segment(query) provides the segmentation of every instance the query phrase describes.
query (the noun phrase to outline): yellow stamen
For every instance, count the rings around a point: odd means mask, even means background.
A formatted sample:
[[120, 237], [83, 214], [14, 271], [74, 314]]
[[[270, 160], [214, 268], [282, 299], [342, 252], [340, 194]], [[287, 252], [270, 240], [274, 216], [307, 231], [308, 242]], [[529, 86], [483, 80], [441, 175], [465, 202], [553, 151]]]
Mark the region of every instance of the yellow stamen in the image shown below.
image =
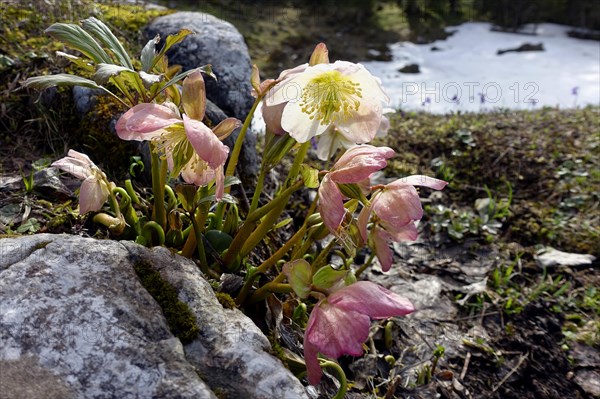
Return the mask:
[[345, 120], [353, 114], [359, 107], [362, 96], [362, 92], [360, 85], [338, 71], [332, 70], [321, 74], [312, 79], [306, 86], [303, 91], [300, 104], [301, 111], [309, 115], [311, 119], [317, 118], [321, 125], [328, 125]]

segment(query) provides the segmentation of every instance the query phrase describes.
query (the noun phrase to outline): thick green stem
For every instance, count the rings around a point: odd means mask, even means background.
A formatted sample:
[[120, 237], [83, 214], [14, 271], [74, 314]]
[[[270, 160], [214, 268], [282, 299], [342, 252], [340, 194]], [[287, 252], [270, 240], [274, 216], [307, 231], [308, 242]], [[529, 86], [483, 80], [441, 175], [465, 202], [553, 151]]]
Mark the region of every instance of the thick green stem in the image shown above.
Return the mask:
[[306, 225], [303, 225], [284, 245], [269, 258], [266, 260], [255, 270], [254, 275], [247, 280], [236, 298], [236, 303], [238, 306], [243, 303], [251, 288], [257, 276], [268, 271], [273, 266], [303, 237], [306, 230]]
[[262, 191], [263, 191], [264, 181], [266, 174], [267, 169], [264, 165], [264, 162], [261, 166], [260, 172], [255, 189], [249, 211], [249, 213], [252, 213], [257, 208]]
[[170, 186], [165, 184], [164, 187], [166, 195], [167, 193], [168, 201], [168, 207], [170, 210], [178, 208], [177, 207], [177, 202], [178, 204], [177, 198], [173, 190]]
[[203, 231], [204, 225], [208, 216], [208, 204], [202, 204], [196, 213], [192, 212], [190, 213], [190, 217], [192, 221], [194, 231], [195, 239], [197, 245], [198, 253], [200, 264], [200, 268], [206, 275], [208, 272], [208, 264], [205, 251], [203, 239]]
[[127, 192], [133, 203], [139, 205], [140, 201], [133, 187], [132, 183], [130, 179], [126, 179], [128, 180], [125, 180], [125, 188]]
[[370, 266], [375, 257], [375, 253], [372, 253], [369, 257], [367, 261], [355, 272], [355, 277], [358, 279], [365, 269]]
[[164, 199], [164, 190], [167, 168], [167, 163], [161, 160], [158, 154], [155, 152], [152, 144], [150, 144], [151, 156], [152, 183], [154, 198], [153, 211], [152, 220], [158, 223], [164, 230], [166, 226], [166, 217]]
[[325, 248], [323, 248], [315, 260], [313, 261], [312, 266], [313, 270], [317, 270], [323, 263], [324, 266], [328, 254], [336, 243], [336, 239], [334, 237]]
[[294, 159], [294, 161], [288, 173], [284, 187], [286, 187], [292, 183], [296, 178], [300, 170], [300, 168], [311, 146], [310, 140], [301, 145]]
[[[263, 97], [259, 96], [256, 99], [250, 111], [247, 116], [241, 129], [239, 133], [232, 151], [227, 166], [225, 176], [233, 176], [237, 165], [243, 142], [245, 138], [246, 133], [249, 127], [257, 107]], [[225, 189], [229, 193], [229, 187]]]
[[[277, 219], [285, 206], [291, 194], [302, 186], [303, 182], [300, 180], [284, 191], [277, 197], [262, 207], [249, 214], [245, 221], [234, 238], [224, 258], [224, 263], [228, 269], [238, 257], [242, 259], [242, 247], [248, 248], [247, 241], [249, 237], [253, 232], [259, 220], [267, 215], [275, 215], [269, 219]], [[263, 229], [267, 227], [270, 229], [274, 222], [267, 226], [264, 219], [260, 225], [264, 225]], [[254, 249], [253, 245], [249, 250]]]
[[120, 187], [116, 187], [112, 189], [113, 194], [117, 193], [122, 196], [122, 202], [119, 206], [121, 210], [124, 214], [126, 222], [135, 229], [137, 235], [142, 235], [142, 230], [139, 221], [138, 217], [135, 210], [132, 205], [132, 200], [128, 192], [124, 189]]
[[[274, 280], [268, 283], [261, 287], [252, 294], [249, 300], [250, 303], [256, 303], [264, 299], [272, 293], [275, 292], [281, 292], [274, 290], [278, 287], [282, 285], [288, 286], [291, 293], [292, 289], [289, 284], [280, 284], [285, 279], [285, 275], [281, 272]], [[258, 274], [254, 275], [258, 277]]]
[[158, 245], [164, 245], [165, 241], [165, 235], [164, 231], [161, 226], [157, 223], [153, 221], [149, 221], [144, 225], [142, 229], [142, 233], [148, 244], [152, 244], [152, 230], [156, 233], [158, 240]]
[[340, 383], [340, 387], [337, 393], [332, 399], [344, 399], [345, 395], [347, 391], [347, 379], [345, 374], [343, 370], [339, 364], [328, 360], [324, 360], [320, 359], [320, 363], [322, 367], [326, 367], [335, 370], [338, 376], [338, 379]]

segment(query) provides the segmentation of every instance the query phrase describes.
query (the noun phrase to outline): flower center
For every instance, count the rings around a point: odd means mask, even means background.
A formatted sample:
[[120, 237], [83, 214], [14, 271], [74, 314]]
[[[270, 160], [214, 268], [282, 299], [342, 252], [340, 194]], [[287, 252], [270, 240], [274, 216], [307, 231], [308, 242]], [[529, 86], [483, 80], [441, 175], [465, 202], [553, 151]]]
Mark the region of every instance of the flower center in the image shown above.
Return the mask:
[[178, 175], [183, 167], [190, 159], [194, 151], [187, 137], [187, 135], [182, 125], [175, 124], [165, 129], [161, 135], [153, 138], [152, 141], [155, 146], [154, 150], [163, 160], [170, 159], [172, 162], [172, 167], [170, 168], [172, 176]]
[[346, 119], [352, 115], [359, 107], [362, 95], [360, 85], [338, 71], [332, 70], [321, 74], [309, 81], [302, 93], [300, 105], [302, 111], [310, 116], [310, 120], [317, 118], [322, 125], [329, 125]]

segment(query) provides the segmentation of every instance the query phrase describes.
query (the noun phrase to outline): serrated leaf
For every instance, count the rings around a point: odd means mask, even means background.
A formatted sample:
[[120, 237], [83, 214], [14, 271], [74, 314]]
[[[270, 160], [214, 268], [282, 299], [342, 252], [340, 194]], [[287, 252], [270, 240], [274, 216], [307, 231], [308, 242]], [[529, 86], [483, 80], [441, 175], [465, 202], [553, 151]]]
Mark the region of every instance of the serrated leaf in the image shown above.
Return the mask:
[[300, 173], [303, 179], [305, 187], [310, 188], [318, 188], [319, 186], [318, 170], [309, 166], [306, 163], [301, 165]]
[[149, 40], [142, 50], [140, 58], [142, 66], [142, 70], [145, 72], [150, 72], [153, 65], [153, 61], [157, 54], [156, 51], [156, 46], [160, 39], [160, 35], [156, 35], [154, 39]]
[[312, 288], [311, 280], [312, 270], [311, 266], [305, 259], [299, 259], [289, 262], [284, 265], [282, 270], [295, 293], [301, 298], [307, 298]]
[[91, 17], [81, 21], [84, 29], [92, 33], [114, 54], [121, 65], [133, 70], [133, 66], [130, 57], [120, 42], [108, 27], [101, 21], [93, 17]]
[[55, 23], [44, 31], [54, 38], [65, 43], [70, 47], [79, 51], [96, 63], [111, 63], [112, 61], [110, 57], [93, 37], [79, 26], [73, 24]]

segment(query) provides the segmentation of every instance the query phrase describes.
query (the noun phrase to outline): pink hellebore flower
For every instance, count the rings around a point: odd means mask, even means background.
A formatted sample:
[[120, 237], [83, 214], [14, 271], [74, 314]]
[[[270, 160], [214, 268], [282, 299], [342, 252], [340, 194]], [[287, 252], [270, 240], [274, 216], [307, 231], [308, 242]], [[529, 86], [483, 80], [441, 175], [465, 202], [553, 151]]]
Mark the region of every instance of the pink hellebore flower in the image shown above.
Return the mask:
[[106, 175], [95, 165], [87, 155], [70, 149], [67, 156], [53, 163], [52, 166], [56, 167], [75, 176], [83, 181], [80, 188], [79, 200], [80, 214], [84, 214], [88, 212], [94, 212], [100, 210], [108, 198], [110, 190]]
[[363, 208], [358, 218], [358, 226], [363, 239], [367, 241], [367, 226], [369, 219], [373, 218], [373, 225], [371, 229], [371, 236], [374, 249], [384, 272], [390, 269], [393, 259], [393, 254], [386, 242], [391, 241], [399, 242], [416, 240], [418, 233], [414, 222], [422, 219], [423, 213], [418, 193], [414, 186], [425, 186], [433, 189], [440, 190], [446, 186], [448, 182], [420, 175], [414, 175], [405, 178], [399, 179], [387, 185], [372, 198], [370, 206]]
[[181, 116], [175, 106], [160, 105], [152, 103], [144, 103], [136, 105], [126, 112], [117, 123], [116, 128], [118, 136], [125, 140], [135, 140], [140, 141], [151, 140], [168, 161], [170, 169], [178, 175], [180, 171], [185, 181], [199, 186], [204, 185], [215, 179], [217, 188], [217, 199], [222, 198], [224, 187], [224, 165], [228, 156], [229, 148], [221, 142], [242, 124], [236, 118], [227, 118], [211, 130], [202, 122], [205, 112], [206, 98], [204, 81], [200, 70], [190, 74], [183, 82], [182, 95], [182, 104], [185, 113]]
[[415, 310], [410, 301], [376, 284], [366, 281], [359, 281], [335, 292], [325, 299], [320, 300], [313, 309], [309, 318], [304, 337], [304, 353], [309, 383], [315, 385], [319, 383], [322, 373], [317, 356], [318, 352], [330, 358], [337, 358], [344, 354], [355, 356], [362, 356], [362, 343], [369, 337], [370, 319], [381, 319], [409, 314]]
[[338, 233], [346, 211], [344, 207], [344, 197], [337, 184], [348, 184], [368, 182], [369, 176], [373, 173], [384, 168], [387, 164], [387, 159], [392, 157], [395, 153], [391, 148], [385, 147], [376, 147], [369, 145], [359, 145], [351, 148], [344, 153], [329, 172], [324, 177], [319, 188], [319, 211], [326, 227], [334, 234]]
[[328, 62], [328, 57], [319, 57], [319, 64], [304, 64], [281, 73], [279, 83], [272, 88], [266, 98], [262, 113], [268, 128], [276, 134], [289, 133], [298, 143], [304, 143], [316, 136], [322, 136], [319, 141], [317, 152], [320, 159], [326, 160], [341, 146], [346, 147], [371, 141], [375, 136], [382, 125], [382, 103], [389, 103], [389, 98], [382, 88], [379, 79], [371, 75], [362, 65], [344, 61]]

